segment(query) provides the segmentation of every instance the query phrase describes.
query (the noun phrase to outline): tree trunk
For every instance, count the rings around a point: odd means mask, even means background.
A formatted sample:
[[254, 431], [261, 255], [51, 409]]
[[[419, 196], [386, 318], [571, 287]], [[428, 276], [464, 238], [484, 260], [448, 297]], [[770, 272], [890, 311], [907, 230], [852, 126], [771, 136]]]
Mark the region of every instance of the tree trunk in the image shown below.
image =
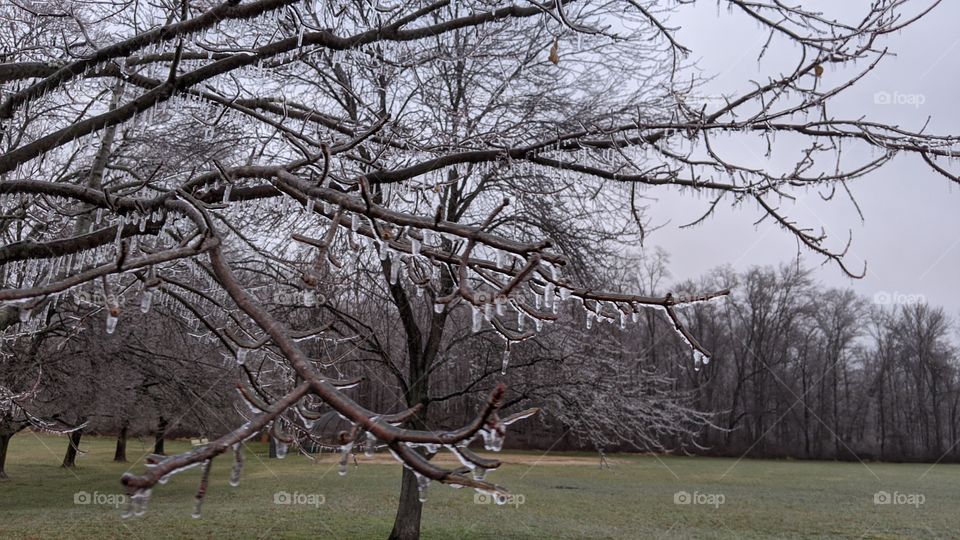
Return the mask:
[[390, 540], [417, 540], [420, 536], [420, 531], [422, 504], [419, 499], [418, 483], [414, 473], [406, 468], [402, 468], [402, 475], [400, 499], [393, 529], [389, 537]]
[[[427, 408], [429, 404], [430, 365], [436, 360], [439, 351], [448, 313], [447, 309], [432, 314], [426, 340], [417, 323], [415, 314], [404, 289], [399, 285], [391, 285], [390, 291], [393, 302], [397, 308], [405, 331], [408, 361], [408, 388], [405, 396], [408, 406], [422, 405], [422, 409], [406, 423], [406, 427], [422, 430], [426, 429]], [[422, 505], [420, 499], [417, 479], [412, 472], [403, 468], [401, 490], [394, 526], [389, 538], [393, 540], [418, 540], [420, 536]], [[441, 290], [449, 292], [453, 290], [452, 280], [448, 274], [442, 274]], [[384, 275], [390, 276], [389, 260], [383, 263]]]
[[72, 468], [76, 466], [76, 458], [78, 453], [78, 449], [81, 439], [83, 431], [81, 428], [70, 433], [68, 439], [68, 447], [65, 456], [63, 460], [62, 467], [68, 468]]
[[128, 422], [124, 421], [119, 432], [116, 443], [116, 447], [114, 459], [115, 462], [127, 462], [126, 453], [126, 449], [128, 430]]
[[0, 436], [0, 479], [4, 479], [8, 477], [5, 472], [5, 462], [10, 439], [12, 438], [12, 434], [2, 433]]
[[159, 418], [157, 431], [155, 437], [154, 454], [163, 455], [165, 454], [164, 449], [164, 442], [165, 432], [168, 426], [166, 418], [162, 416]]

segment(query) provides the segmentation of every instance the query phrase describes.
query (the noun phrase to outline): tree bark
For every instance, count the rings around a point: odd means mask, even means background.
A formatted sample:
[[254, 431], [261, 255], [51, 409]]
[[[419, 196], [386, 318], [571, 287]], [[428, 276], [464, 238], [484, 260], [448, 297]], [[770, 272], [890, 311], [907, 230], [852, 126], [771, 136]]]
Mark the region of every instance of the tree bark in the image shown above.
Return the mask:
[[10, 439], [12, 438], [12, 434], [4, 433], [0, 433], [0, 479], [6, 479], [7, 476], [5, 472], [5, 462]]
[[67, 450], [61, 467], [72, 468], [76, 466], [76, 458], [78, 453], [78, 449], [81, 439], [83, 431], [82, 428], [69, 433]]
[[[425, 421], [429, 404], [430, 365], [436, 360], [446, 322], [447, 310], [432, 314], [429, 320], [430, 324], [426, 339], [423, 333], [417, 324], [413, 309], [405, 292], [401, 286], [393, 285], [390, 290], [393, 301], [397, 308], [405, 329], [408, 360], [408, 388], [405, 394], [408, 406], [422, 404], [422, 409], [407, 422], [407, 427], [420, 430], [427, 429]], [[389, 538], [393, 540], [418, 540], [420, 536], [422, 505], [420, 501], [418, 485], [415, 475], [410, 471], [403, 469], [400, 497], [394, 526]], [[449, 276], [443, 276], [443, 290], [453, 290]], [[385, 274], [389, 274], [389, 268], [384, 265]]]
[[161, 416], [159, 418], [157, 431], [155, 437], [154, 454], [164, 455], [164, 442], [165, 432], [168, 426], [166, 417]]
[[390, 540], [417, 540], [420, 536], [420, 531], [422, 504], [419, 499], [418, 483], [414, 473], [406, 468], [402, 468], [401, 492], [397, 512], [393, 529], [389, 537]]
[[116, 443], [116, 447], [114, 459], [115, 462], [127, 462], [126, 453], [126, 449], [128, 429], [128, 422], [124, 421], [119, 432]]

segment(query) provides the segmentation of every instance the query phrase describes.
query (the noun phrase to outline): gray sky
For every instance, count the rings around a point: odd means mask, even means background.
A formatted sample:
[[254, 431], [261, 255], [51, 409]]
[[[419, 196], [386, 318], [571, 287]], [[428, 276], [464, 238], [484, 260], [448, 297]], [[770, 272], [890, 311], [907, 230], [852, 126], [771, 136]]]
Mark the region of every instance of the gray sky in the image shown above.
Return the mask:
[[[921, 295], [930, 303], [943, 306], [955, 319], [960, 316], [960, 187], [935, 174], [920, 157], [901, 156], [878, 172], [849, 184], [865, 216], [862, 223], [849, 199], [839, 196], [825, 203], [817, 192], [800, 192], [797, 203], [782, 202], [782, 208], [800, 224], [819, 230], [822, 226], [830, 236], [831, 249], [842, 249], [851, 231], [854, 238], [846, 260], [850, 270], [860, 271], [867, 260], [868, 275], [859, 281], [848, 279], [834, 263], [821, 266], [822, 257], [802, 249], [805, 266], [815, 268], [815, 277], [828, 286], [849, 286], [870, 297]], [[948, 0], [925, 19], [881, 42], [898, 56], [886, 58], [877, 69], [837, 99], [831, 109], [835, 118], [856, 118], [861, 116], [918, 130], [930, 116], [929, 133], [956, 134], [960, 131], [960, 38], [955, 29], [960, 17], [960, 2]], [[754, 204], [722, 207], [702, 225], [688, 230], [678, 227], [699, 217], [709, 200], [662, 189], [646, 192], [653, 197], [648, 214], [655, 224], [669, 223], [648, 239], [648, 247], [661, 246], [671, 254], [671, 272], [679, 279], [698, 276], [717, 266], [728, 264], [739, 270], [753, 266], [796, 260], [797, 244], [793, 237], [768, 220], [754, 227], [753, 223], [763, 214]], [[717, 76], [703, 90], [703, 94], [730, 94], [744, 89], [751, 79], [761, 80], [791, 69], [799, 48], [778, 47], [758, 65], [757, 54], [767, 35], [743, 15], [722, 10], [719, 20], [714, 2], [700, 2], [697, 7], [683, 9], [671, 19], [672, 26], [680, 26], [679, 41], [692, 49], [704, 73]], [[803, 2], [804, 6], [828, 8], [846, 20], [865, 12], [869, 0], [851, 0], [842, 2]], [[900, 96], [918, 96], [922, 104], [877, 104], [874, 96], [878, 91]], [[823, 76], [826, 83], [838, 83], [852, 73], [827, 69]], [[745, 147], [738, 157], [750, 160], [753, 151]], [[960, 161], [952, 169], [960, 174]]]

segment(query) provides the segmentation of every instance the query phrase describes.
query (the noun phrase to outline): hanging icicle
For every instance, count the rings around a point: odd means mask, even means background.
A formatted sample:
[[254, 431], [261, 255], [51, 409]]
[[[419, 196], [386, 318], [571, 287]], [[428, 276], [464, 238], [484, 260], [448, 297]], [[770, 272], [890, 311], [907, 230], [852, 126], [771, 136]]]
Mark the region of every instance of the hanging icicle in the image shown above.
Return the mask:
[[195, 503], [192, 515], [193, 519], [199, 519], [201, 516], [201, 510], [207, 491], [212, 460], [208, 459], [203, 462], [201, 475], [201, 479], [195, 498]]
[[239, 486], [242, 469], [244, 464], [243, 449], [241, 443], [236, 443], [233, 445], [234, 453], [234, 460], [229, 479], [230, 486], [235, 487]]
[[508, 366], [510, 360], [511, 348], [511, 342], [507, 341], [504, 349], [502, 359], [501, 374], [504, 375], [506, 374]]

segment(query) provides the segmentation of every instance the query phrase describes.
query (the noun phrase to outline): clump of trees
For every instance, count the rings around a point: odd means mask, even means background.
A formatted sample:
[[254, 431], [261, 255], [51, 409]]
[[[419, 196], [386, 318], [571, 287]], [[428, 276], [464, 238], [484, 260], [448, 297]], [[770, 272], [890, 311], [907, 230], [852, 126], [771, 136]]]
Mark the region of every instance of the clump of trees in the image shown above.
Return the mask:
[[955, 461], [960, 457], [955, 444], [960, 426], [960, 358], [955, 347], [956, 326], [943, 309], [920, 300], [899, 304], [878, 304], [847, 289], [823, 288], [795, 265], [777, 268], [757, 268], [739, 275], [730, 272], [721, 280], [735, 291], [724, 305], [693, 307], [688, 324], [723, 361], [706, 369], [701, 380], [689, 383], [700, 391], [700, 407], [719, 413], [718, 423], [728, 431], [703, 434], [705, 444], [724, 454], [810, 458]]

